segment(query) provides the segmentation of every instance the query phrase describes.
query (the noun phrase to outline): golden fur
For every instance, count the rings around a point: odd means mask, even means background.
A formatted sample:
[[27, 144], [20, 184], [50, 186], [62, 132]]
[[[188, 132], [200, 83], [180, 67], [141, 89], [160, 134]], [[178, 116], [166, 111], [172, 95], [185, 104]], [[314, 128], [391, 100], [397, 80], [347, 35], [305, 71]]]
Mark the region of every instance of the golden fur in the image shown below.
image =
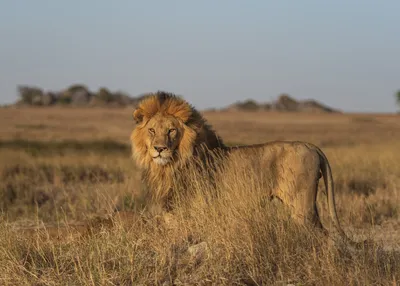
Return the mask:
[[[150, 196], [155, 200], [160, 201], [167, 201], [171, 193], [173, 186], [173, 181], [180, 178], [176, 177], [177, 170], [185, 165], [193, 156], [198, 157], [202, 156], [204, 149], [224, 148], [223, 142], [215, 133], [200, 114], [191, 106], [185, 101], [179, 97], [169, 93], [159, 92], [158, 93], [149, 95], [144, 99], [140, 103], [134, 112], [133, 116], [137, 124], [131, 135], [132, 151], [133, 156], [138, 166], [143, 169], [142, 178], [144, 184], [147, 188]], [[152, 148], [155, 144], [169, 148], [160, 154], [160, 158], [155, 159], [151, 152], [158, 153]], [[168, 132], [171, 130], [176, 130], [172, 139]], [[154, 134], [149, 132], [149, 128], [154, 129]], [[166, 152], [165, 159], [161, 156]], [[162, 163], [158, 162], [162, 159]]]
[[163, 92], [159, 92], [150, 95], [140, 102], [133, 115], [138, 125], [133, 131], [131, 137], [133, 156], [138, 164], [143, 170], [143, 182], [152, 198], [163, 203], [165, 208], [169, 209], [168, 199], [173, 193], [174, 183], [179, 183], [180, 176], [179, 170], [187, 163], [208, 153], [200, 150], [221, 150], [223, 155], [223, 168], [218, 172], [227, 172], [239, 166], [246, 159], [252, 162], [258, 162], [260, 170], [265, 170], [271, 180], [269, 194], [271, 198], [276, 197], [292, 209], [293, 216], [302, 223], [310, 224], [319, 228], [323, 229], [317, 210], [316, 204], [318, 184], [322, 172], [328, 197], [329, 212], [336, 228], [342, 237], [347, 239], [339, 223], [335, 206], [332, 173], [328, 161], [323, 152], [315, 146], [304, 142], [275, 142], [257, 145], [236, 147], [230, 148], [224, 145], [220, 139], [195, 109], [184, 100], [174, 95]]

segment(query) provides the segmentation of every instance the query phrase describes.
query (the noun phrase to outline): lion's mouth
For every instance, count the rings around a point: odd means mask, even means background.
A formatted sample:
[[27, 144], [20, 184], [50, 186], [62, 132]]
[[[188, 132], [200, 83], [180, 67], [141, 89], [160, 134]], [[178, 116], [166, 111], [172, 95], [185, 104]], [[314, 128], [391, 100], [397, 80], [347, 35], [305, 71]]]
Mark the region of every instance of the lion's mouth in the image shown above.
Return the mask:
[[170, 158], [165, 158], [160, 156], [162, 155], [159, 155], [155, 157], [152, 157], [154, 162], [159, 165], [163, 165], [161, 166], [168, 164], [170, 162]]

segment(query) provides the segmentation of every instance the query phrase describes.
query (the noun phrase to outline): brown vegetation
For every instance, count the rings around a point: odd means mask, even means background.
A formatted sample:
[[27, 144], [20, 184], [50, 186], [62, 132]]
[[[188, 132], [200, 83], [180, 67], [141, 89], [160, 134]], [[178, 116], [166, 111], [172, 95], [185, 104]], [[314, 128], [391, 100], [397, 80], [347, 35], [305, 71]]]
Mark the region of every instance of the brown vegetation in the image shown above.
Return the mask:
[[32, 86], [18, 86], [19, 100], [16, 104], [18, 106], [51, 106], [55, 105], [70, 106], [116, 106], [114, 107], [123, 106], [135, 105], [141, 97], [133, 98], [121, 91], [113, 92], [102, 86], [97, 92], [92, 92], [85, 86], [81, 84], [75, 84], [61, 91], [45, 91], [38, 87]]
[[[137, 106], [138, 102], [144, 98], [145, 94], [133, 97], [121, 91], [111, 92], [108, 88], [104, 87], [99, 88], [97, 92], [90, 91], [85, 85], [79, 84], [74, 84], [61, 91], [47, 91], [35, 86], [24, 86], [22, 85], [17, 87], [19, 99], [14, 106], [21, 107], [37, 106], [46, 107], [50, 106], [97, 107], [132, 107]], [[237, 102], [222, 110], [249, 111], [269, 111], [292, 112], [321, 113], [332, 113], [340, 112], [339, 110], [329, 107], [313, 99], [305, 100], [297, 100], [287, 94], [280, 94], [276, 100], [269, 102], [259, 103], [254, 100], [250, 99], [241, 102]]]
[[[193, 199], [190, 204], [183, 199], [174, 213], [177, 227], [171, 228], [156, 218], [137, 219], [141, 196], [139, 192], [140, 175], [130, 156], [129, 135], [133, 127], [131, 109], [64, 109], [56, 107], [51, 109], [22, 108], [0, 110], [0, 207], [2, 211], [0, 222], [0, 284], [5, 285], [163, 285], [272, 285], [300, 284], [323, 285], [397, 285], [400, 279], [400, 209], [400, 155], [398, 151], [400, 139], [400, 121], [398, 115], [277, 113], [273, 112], [247, 113], [224, 111], [203, 114], [228, 145], [260, 143], [275, 140], [303, 140], [321, 146], [331, 163], [336, 186], [336, 196], [339, 218], [347, 234], [356, 238], [370, 237], [378, 243], [369, 250], [349, 253], [345, 247], [330, 243], [313, 231], [294, 224], [280, 204], [270, 203], [263, 199], [264, 190], [257, 180], [249, 180], [246, 174], [234, 174], [212, 194], [213, 188], [202, 174], [194, 173], [188, 189]], [[77, 235], [76, 229], [87, 221], [94, 222], [95, 231], [88, 235]], [[120, 210], [133, 210], [133, 217], [107, 219], [117, 206]], [[325, 225], [329, 225], [324, 194], [319, 195], [319, 208]], [[61, 237], [47, 236], [43, 225], [52, 233], [63, 225]], [[21, 231], [41, 227], [40, 233]]]
[[265, 111], [267, 110], [272, 111], [295, 112], [321, 113], [326, 113], [339, 112], [339, 110], [334, 109], [323, 104], [317, 101], [312, 99], [300, 101], [295, 99], [287, 94], [281, 94], [277, 99], [271, 102], [265, 103], [259, 103], [255, 101], [250, 99], [243, 102], [238, 102], [231, 105], [228, 109], [229, 110], [254, 111]]

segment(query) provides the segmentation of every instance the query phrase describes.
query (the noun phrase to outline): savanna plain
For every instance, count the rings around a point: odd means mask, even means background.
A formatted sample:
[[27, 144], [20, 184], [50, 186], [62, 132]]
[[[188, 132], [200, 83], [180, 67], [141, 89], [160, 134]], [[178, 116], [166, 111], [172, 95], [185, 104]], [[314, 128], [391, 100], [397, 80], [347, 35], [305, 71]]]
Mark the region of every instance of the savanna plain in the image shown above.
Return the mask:
[[[228, 145], [254, 144], [278, 140], [299, 140], [316, 144], [325, 152], [331, 165], [335, 182], [336, 202], [339, 219], [347, 235], [356, 241], [368, 238], [374, 242], [370, 247], [348, 252], [345, 245], [333, 243], [312, 229], [294, 224], [281, 204], [266, 201], [262, 194], [266, 192], [252, 172], [243, 168], [215, 189], [205, 178], [195, 174], [187, 189], [191, 199], [183, 198], [174, 211], [175, 224], [172, 228], [157, 216], [143, 218], [143, 210], [137, 206], [143, 204], [140, 189], [140, 172], [131, 158], [129, 137], [134, 125], [131, 108], [53, 108], [0, 108], [0, 285], [399, 285], [400, 278], [400, 115], [378, 114], [318, 114], [228, 111], [204, 111], [203, 115]], [[318, 208], [325, 227], [331, 228], [322, 180], [318, 197]]]

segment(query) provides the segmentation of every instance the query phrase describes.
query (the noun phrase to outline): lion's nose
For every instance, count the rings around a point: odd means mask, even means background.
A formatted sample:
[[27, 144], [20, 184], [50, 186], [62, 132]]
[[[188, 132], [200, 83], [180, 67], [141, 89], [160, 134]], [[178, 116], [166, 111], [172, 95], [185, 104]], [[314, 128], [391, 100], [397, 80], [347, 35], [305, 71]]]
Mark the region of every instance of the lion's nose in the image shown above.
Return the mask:
[[161, 153], [162, 151], [167, 150], [167, 147], [163, 146], [154, 146], [154, 148], [157, 152]]

